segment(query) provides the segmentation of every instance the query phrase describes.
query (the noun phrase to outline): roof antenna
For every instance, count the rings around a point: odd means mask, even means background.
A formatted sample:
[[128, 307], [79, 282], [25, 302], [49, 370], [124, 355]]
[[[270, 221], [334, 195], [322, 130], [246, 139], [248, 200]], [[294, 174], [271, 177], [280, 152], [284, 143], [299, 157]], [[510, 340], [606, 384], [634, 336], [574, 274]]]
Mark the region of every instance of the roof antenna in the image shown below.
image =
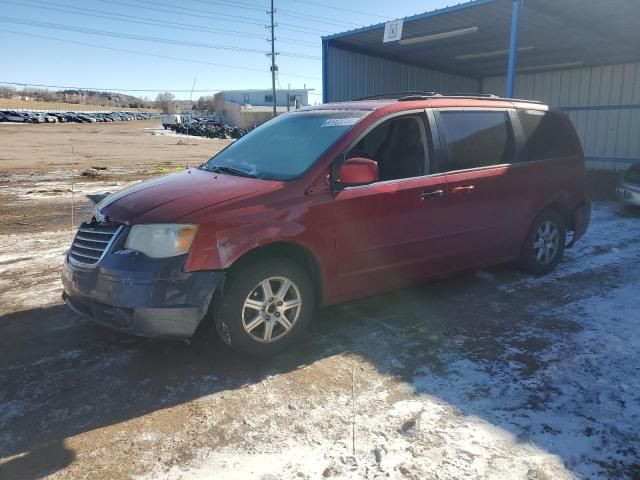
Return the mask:
[[[187, 124], [186, 135], [187, 135], [186, 142], [186, 169], [190, 174], [189, 169], [189, 131], [191, 120], [191, 113], [190, 111], [189, 120]], [[194, 76], [194, 81], [192, 87], [189, 102], [190, 105], [192, 102], [193, 92], [195, 88], [196, 80], [197, 77]]]

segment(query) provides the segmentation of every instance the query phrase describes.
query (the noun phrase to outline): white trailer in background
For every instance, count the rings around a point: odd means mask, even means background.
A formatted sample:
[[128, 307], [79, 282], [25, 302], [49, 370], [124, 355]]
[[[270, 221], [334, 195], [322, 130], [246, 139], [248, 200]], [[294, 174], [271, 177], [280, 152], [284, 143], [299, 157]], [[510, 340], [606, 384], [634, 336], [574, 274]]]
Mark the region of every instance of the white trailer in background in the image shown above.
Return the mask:
[[165, 114], [163, 115], [162, 116], [162, 124], [165, 129], [169, 129], [172, 125], [184, 123], [181, 115], [173, 114]]

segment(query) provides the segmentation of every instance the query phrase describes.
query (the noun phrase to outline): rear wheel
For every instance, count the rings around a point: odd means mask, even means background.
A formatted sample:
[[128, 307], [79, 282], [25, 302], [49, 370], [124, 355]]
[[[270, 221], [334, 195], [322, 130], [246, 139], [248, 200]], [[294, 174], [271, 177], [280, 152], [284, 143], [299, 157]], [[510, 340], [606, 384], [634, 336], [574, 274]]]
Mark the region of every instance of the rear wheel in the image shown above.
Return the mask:
[[542, 212], [535, 220], [526, 238], [522, 251], [520, 262], [523, 269], [528, 272], [536, 275], [540, 275], [548, 273], [555, 269], [562, 258], [566, 241], [566, 226], [563, 217], [555, 210], [548, 209]]
[[277, 353], [293, 343], [303, 334], [310, 322], [315, 308], [315, 290], [309, 275], [295, 263], [287, 259], [275, 258], [246, 263], [230, 273], [216, 318], [216, 327], [223, 341], [236, 350], [253, 355], [268, 355]]

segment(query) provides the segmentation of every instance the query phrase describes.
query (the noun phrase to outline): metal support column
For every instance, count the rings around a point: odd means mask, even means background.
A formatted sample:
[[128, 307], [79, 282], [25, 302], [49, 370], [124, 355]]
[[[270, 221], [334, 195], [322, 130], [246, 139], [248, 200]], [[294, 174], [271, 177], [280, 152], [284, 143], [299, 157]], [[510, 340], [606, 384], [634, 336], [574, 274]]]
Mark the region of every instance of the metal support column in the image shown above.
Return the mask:
[[322, 102], [327, 104], [328, 100], [328, 40], [323, 40], [322, 43]]
[[521, 0], [513, 0], [511, 26], [510, 41], [508, 63], [508, 67], [506, 93], [506, 97], [513, 98], [515, 94], [515, 86], [518, 51], [518, 32]]

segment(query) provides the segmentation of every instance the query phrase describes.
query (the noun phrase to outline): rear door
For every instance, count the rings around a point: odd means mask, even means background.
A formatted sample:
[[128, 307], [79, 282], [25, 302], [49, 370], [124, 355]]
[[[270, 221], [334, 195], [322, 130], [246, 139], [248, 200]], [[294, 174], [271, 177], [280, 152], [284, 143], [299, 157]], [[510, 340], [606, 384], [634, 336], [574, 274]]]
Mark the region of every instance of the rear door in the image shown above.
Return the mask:
[[505, 109], [441, 109], [434, 112], [441, 141], [441, 154], [438, 159], [437, 171], [447, 175], [447, 220], [446, 225], [447, 239], [454, 254], [453, 267], [457, 269], [483, 265], [513, 258], [519, 250], [518, 237], [514, 227], [524, 213], [528, 191], [528, 183], [524, 169], [517, 169], [518, 158], [515, 135], [512, 126], [512, 116], [515, 112]]
[[445, 243], [445, 203], [446, 175], [430, 175], [431, 140], [426, 127], [424, 112], [419, 114], [397, 117], [383, 122], [361, 139], [347, 153], [347, 157], [368, 157], [378, 162], [381, 175], [380, 181], [372, 184], [342, 189], [336, 192], [335, 203], [337, 261], [340, 279], [341, 293], [347, 297], [367, 294], [401, 285], [438, 271], [441, 250]]

